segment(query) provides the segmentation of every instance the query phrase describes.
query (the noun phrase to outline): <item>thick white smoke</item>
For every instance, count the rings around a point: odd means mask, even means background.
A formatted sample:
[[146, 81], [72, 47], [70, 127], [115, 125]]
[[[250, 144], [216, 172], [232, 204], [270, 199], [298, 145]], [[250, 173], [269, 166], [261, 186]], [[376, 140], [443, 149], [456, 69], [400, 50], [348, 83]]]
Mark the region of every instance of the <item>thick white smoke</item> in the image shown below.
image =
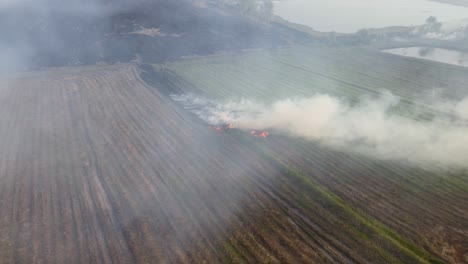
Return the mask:
[[465, 122], [468, 118], [468, 98], [458, 103], [452, 103], [450, 111], [454, 117], [451, 121], [446, 119], [435, 119], [431, 121], [419, 121], [393, 113], [391, 109], [399, 103], [399, 98], [388, 93], [376, 99], [366, 99], [354, 106], [335, 97], [323, 94], [308, 98], [285, 99], [269, 104], [264, 104], [247, 100], [243, 100], [236, 102], [218, 103], [188, 95], [173, 97], [177, 100], [182, 102], [204, 120], [210, 123], [232, 123], [240, 129], [266, 129], [319, 142], [331, 146], [359, 152], [383, 159], [404, 160], [421, 163], [429, 162], [451, 166], [464, 167], [468, 166], [468, 127]]

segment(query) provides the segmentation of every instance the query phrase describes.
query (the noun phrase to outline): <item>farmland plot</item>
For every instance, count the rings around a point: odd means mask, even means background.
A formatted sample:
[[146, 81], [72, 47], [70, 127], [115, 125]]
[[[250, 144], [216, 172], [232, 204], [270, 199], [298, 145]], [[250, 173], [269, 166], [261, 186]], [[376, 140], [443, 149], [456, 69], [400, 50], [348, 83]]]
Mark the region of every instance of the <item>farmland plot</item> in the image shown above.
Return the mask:
[[[441, 109], [435, 109], [427, 104], [435, 96], [449, 100], [462, 98], [468, 95], [466, 88], [468, 84], [468, 69], [460, 67], [408, 59], [372, 50], [345, 48], [338, 49], [330, 48], [318, 48], [295, 47], [269, 51], [254, 51], [241, 54], [204, 57], [184, 60], [158, 67], [175, 72], [198, 88], [209, 94], [210, 98], [231, 100], [241, 98], [246, 98], [269, 102], [292, 96], [299, 97], [310, 96], [320, 93], [327, 93], [350, 101], [354, 101], [363, 96], [376, 96], [385, 91], [393, 93], [401, 98], [399, 109], [400, 114], [422, 117], [432, 116], [440, 113]], [[172, 82], [177, 82], [175, 77]]]
[[[402, 99], [396, 110], [401, 115], [423, 120], [448, 114], [430, 104], [435, 91], [437, 96], [449, 100], [466, 97], [468, 89], [468, 71], [464, 68], [391, 56], [370, 50], [295, 47], [272, 51], [254, 51], [241, 54], [193, 58], [162, 65], [156, 65], [155, 69], [165, 76], [167, 84], [175, 89], [198, 94], [220, 101], [227, 101], [247, 98], [266, 103], [289, 97], [306, 97], [321, 93], [329, 94], [352, 102], [363, 96], [376, 96], [383, 91], [389, 91]], [[307, 179], [313, 180], [350, 205], [375, 218], [383, 227], [379, 230], [395, 240], [406, 239], [448, 262], [457, 263], [466, 261], [468, 254], [468, 205], [468, 176], [464, 170], [440, 168], [426, 168], [404, 162], [390, 161], [381, 161], [361, 155], [334, 150], [313, 142], [274, 135], [258, 146], [285, 164], [298, 171]], [[384, 231], [387, 227], [391, 228], [395, 233]]]
[[271, 143], [271, 150], [261, 147], [242, 133], [222, 134], [207, 128], [206, 124], [173, 102], [157, 87], [151, 87], [142, 80], [138, 68], [131, 65], [67, 68], [38, 72], [26, 73], [15, 78], [1, 81], [0, 106], [0, 133], [2, 140], [0, 162], [0, 263], [222, 263], [260, 262], [373, 263], [426, 263], [443, 255], [419, 247], [413, 242], [393, 235], [393, 231], [362, 211], [353, 209], [341, 198], [319, 184], [319, 180], [294, 169], [285, 158], [275, 154], [274, 147], [281, 143]]

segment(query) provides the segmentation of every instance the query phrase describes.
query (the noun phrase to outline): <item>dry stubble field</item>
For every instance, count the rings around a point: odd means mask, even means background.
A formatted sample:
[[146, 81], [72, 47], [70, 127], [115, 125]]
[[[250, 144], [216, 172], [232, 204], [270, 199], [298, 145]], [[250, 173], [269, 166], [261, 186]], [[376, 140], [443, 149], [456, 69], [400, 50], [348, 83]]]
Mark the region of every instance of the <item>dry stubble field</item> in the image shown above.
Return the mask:
[[[25, 74], [0, 82], [0, 135], [2, 139], [0, 161], [0, 263], [226, 263], [260, 262], [268, 263], [424, 263], [454, 260], [421, 242], [405, 229], [380, 213], [374, 192], [367, 196], [359, 186], [384, 186], [378, 173], [369, 173], [377, 164], [358, 166], [360, 159], [330, 159], [335, 155], [346, 155], [319, 148], [314, 152], [328, 167], [310, 167], [312, 163], [301, 153], [302, 149], [290, 150], [289, 139], [278, 137], [259, 141], [234, 130], [232, 134], [221, 134], [211, 130], [202, 122], [166, 97], [157, 87], [151, 87], [141, 79], [139, 69], [132, 65], [65, 68]], [[433, 199], [434, 210], [421, 208], [417, 213], [439, 214], [442, 223], [449, 201]], [[466, 205], [460, 202], [464, 194], [459, 192], [452, 195], [464, 214], [457, 219], [466, 220]], [[369, 175], [350, 177], [345, 186], [334, 177], [324, 180], [324, 175]], [[371, 205], [365, 211], [356, 207], [363, 201]], [[405, 204], [407, 200], [391, 200], [401, 206]]]

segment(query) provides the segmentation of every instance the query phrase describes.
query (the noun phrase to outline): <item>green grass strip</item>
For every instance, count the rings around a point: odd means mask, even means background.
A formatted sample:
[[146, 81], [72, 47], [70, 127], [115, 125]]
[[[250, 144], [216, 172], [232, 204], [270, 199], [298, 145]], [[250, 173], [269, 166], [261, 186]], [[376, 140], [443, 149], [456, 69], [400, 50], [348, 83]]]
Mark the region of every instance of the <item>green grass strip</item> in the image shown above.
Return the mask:
[[262, 155], [270, 162], [281, 170], [284, 174], [293, 178], [301, 184], [301, 185], [311, 189], [325, 198], [331, 203], [337, 206], [345, 212], [361, 222], [366, 226], [395, 245], [410, 256], [422, 263], [429, 263], [434, 264], [445, 263], [445, 262], [435, 257], [428, 252], [404, 238], [391, 229], [372, 217], [369, 216], [357, 209], [352, 207], [346, 203], [339, 197], [316, 182], [307, 175], [300, 171], [291, 167], [280, 160], [274, 157], [257, 144], [258, 149], [261, 149]]

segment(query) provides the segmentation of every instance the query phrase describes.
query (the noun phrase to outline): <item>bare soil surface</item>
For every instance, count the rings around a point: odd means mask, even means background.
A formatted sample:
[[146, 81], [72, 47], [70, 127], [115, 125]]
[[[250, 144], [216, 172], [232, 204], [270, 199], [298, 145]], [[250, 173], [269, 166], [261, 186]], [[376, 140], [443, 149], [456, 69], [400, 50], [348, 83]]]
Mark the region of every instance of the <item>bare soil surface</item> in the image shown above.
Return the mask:
[[[403, 177], [390, 179], [372, 170], [380, 164], [356, 166], [360, 161], [342, 157], [331, 159], [334, 152], [320, 152], [318, 160], [310, 161], [281, 139], [256, 139], [237, 131], [227, 134], [214, 131], [172, 101], [157, 87], [151, 87], [142, 80], [138, 68], [132, 65], [115, 65], [72, 68], [26, 73], [16, 78], [0, 81], [0, 135], [2, 139], [0, 161], [0, 263], [427, 263], [441, 260], [456, 261], [439, 252], [433, 243], [420, 242], [420, 238], [433, 239], [448, 251], [453, 250], [462, 258], [466, 234], [466, 192], [456, 191], [445, 197], [438, 193], [416, 189], [404, 196], [400, 191], [392, 193]], [[449, 235], [456, 227], [461, 240]], [[339, 182], [338, 175], [353, 175], [345, 178], [346, 183]], [[358, 209], [364, 202], [370, 205], [362, 210]], [[419, 222], [408, 218], [419, 214]], [[431, 228], [429, 220], [441, 224]], [[391, 175], [405, 172], [385, 171]], [[401, 237], [396, 235], [394, 230], [401, 231]]]

